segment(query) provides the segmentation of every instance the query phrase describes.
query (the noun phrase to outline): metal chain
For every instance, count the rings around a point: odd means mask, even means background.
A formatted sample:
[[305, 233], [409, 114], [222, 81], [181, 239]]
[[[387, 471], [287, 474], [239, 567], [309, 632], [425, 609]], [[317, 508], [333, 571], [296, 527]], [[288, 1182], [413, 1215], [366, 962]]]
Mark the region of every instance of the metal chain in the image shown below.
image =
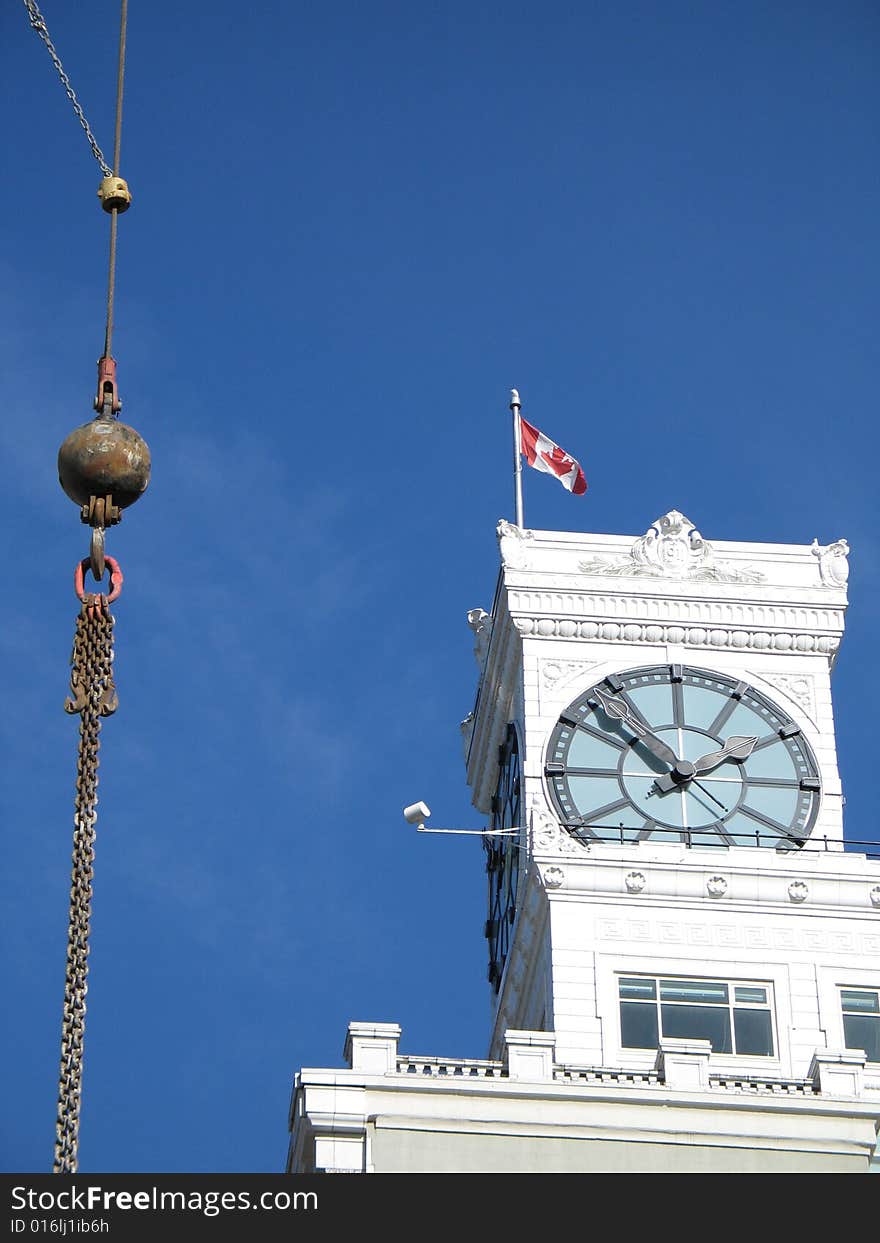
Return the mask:
[[78, 1145], [84, 1042], [89, 944], [93, 876], [101, 717], [114, 713], [118, 702], [112, 676], [114, 623], [105, 596], [85, 595], [77, 623], [71, 662], [70, 696], [64, 706], [69, 714], [80, 714], [70, 904], [54, 1168], [54, 1173], [76, 1173], [78, 1168]]
[[111, 170], [93, 134], [50, 37], [46, 23], [37, 5], [36, 0], [23, 0], [32, 26], [44, 43], [56, 68], [63, 86], [85, 133], [94, 156], [106, 178], [111, 175]]

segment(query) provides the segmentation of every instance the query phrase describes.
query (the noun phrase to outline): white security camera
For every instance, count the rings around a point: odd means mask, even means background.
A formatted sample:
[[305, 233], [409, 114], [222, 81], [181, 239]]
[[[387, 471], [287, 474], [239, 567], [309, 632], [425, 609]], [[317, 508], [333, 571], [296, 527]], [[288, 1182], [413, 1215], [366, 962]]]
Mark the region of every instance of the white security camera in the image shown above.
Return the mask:
[[411, 824], [419, 824], [432, 815], [429, 808], [424, 802], [417, 802], [404, 808], [403, 813], [405, 820]]

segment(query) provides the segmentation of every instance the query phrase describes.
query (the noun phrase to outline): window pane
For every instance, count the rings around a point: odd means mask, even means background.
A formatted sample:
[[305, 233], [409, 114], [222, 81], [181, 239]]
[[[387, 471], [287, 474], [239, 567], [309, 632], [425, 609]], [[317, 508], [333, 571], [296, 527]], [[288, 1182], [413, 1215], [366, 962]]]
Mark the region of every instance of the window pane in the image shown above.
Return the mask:
[[581, 730], [576, 730], [570, 745], [566, 762], [569, 767], [578, 767], [616, 769], [620, 756], [620, 750], [610, 743], [602, 741]]
[[880, 1013], [880, 994], [873, 991], [842, 990], [842, 1007], [844, 1011], [876, 1014]]
[[[773, 1048], [772, 1031], [769, 1011], [756, 1009], [734, 1009], [734, 1022], [737, 1054], [748, 1054], [762, 1056], [773, 1056]], [[763, 990], [736, 990], [738, 991], [752, 991], [763, 992]]]
[[635, 978], [621, 978], [620, 983], [620, 997], [627, 999], [654, 999], [656, 995], [655, 981], [651, 979]]
[[[586, 815], [607, 805], [621, 800], [623, 792], [616, 777], [595, 777], [571, 775], [568, 779], [571, 796], [580, 814]], [[616, 823], [610, 816], [604, 819]]]
[[777, 787], [754, 785], [750, 784], [746, 796], [745, 801], [749, 807], [770, 817], [783, 825], [787, 825], [794, 819], [800, 795], [796, 787]]
[[737, 1003], [743, 1003], [766, 1004], [767, 1000], [766, 989], [755, 987], [741, 987], [737, 986], [734, 991], [734, 998]]
[[845, 1046], [850, 1049], [862, 1049], [866, 1052], [868, 1061], [875, 1062], [880, 1062], [880, 1018], [866, 1015], [844, 1015], [844, 1024]]
[[621, 1041], [622, 1047], [656, 1049], [658, 1045], [657, 1016], [656, 1007], [653, 1003], [639, 1002], [621, 1002]]
[[739, 703], [723, 727], [726, 738], [737, 735], [763, 737], [773, 732], [769, 721], [743, 703]]
[[704, 1004], [728, 1004], [728, 989], [727, 984], [713, 981], [677, 980], [661, 980], [661, 999], [665, 1001], [683, 1001], [698, 1002]]
[[[751, 754], [743, 767], [746, 777], [759, 777], [782, 778], [796, 781], [798, 777], [794, 762], [784, 742], [781, 740]], [[728, 737], [732, 733], [743, 735], [756, 734], [760, 737], [772, 732], [765, 723], [763, 730], [759, 724], [755, 729], [744, 728], [734, 729], [730, 720], [724, 727]]]
[[711, 1041], [713, 1053], [732, 1053], [729, 1010], [711, 1007], [684, 1005], [661, 1005], [662, 1029], [664, 1037], [675, 1037], [689, 1039], [702, 1039]]
[[667, 684], [651, 684], [628, 688], [627, 694], [637, 708], [652, 725], [657, 726], [672, 724], [674, 717], [671, 685]]
[[[685, 683], [683, 689], [685, 716], [688, 725], [696, 728], [705, 729], [712, 723], [726, 703], [727, 697], [724, 693], [720, 693], [707, 688], [695, 686]], [[764, 733], [768, 732], [765, 728]]]

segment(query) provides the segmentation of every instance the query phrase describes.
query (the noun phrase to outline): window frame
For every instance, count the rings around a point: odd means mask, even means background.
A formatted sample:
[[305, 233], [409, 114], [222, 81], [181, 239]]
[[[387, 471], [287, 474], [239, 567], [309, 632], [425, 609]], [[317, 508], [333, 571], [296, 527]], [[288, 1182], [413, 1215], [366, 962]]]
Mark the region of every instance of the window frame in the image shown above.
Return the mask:
[[[847, 1047], [843, 1020], [842, 991], [877, 991], [880, 987], [879, 972], [874, 964], [868, 967], [832, 965], [821, 964], [818, 969], [819, 1007], [820, 1025], [828, 1034], [828, 1047], [843, 1049]], [[873, 963], [876, 958], [875, 946], [877, 942], [876, 935], [862, 937], [861, 945], [853, 940], [846, 948], [850, 955], [861, 950], [863, 959], [866, 955]], [[879, 1063], [871, 1061], [867, 1063], [872, 1075], [876, 1076]]]
[[[702, 1006], [707, 1010], [726, 1014], [731, 1044], [730, 1052], [712, 1049], [712, 1056], [741, 1061], [745, 1059], [759, 1059], [763, 1064], [780, 1062], [780, 1054], [777, 1017], [777, 991], [774, 980], [716, 975], [711, 976], [677, 971], [658, 971], [656, 963], [648, 970], [614, 970], [618, 1044], [623, 1056], [655, 1054], [661, 1040], [681, 1038], [663, 1032], [663, 1006], [671, 1006], [680, 1008]], [[649, 980], [654, 986], [654, 998], [640, 999], [641, 1004], [654, 1004], [658, 1037], [657, 1046], [623, 1044], [623, 1005], [636, 1005], [636, 999], [628, 1000], [622, 996], [623, 980]], [[741, 1052], [737, 1050], [736, 1010], [757, 1011], [769, 1014], [772, 1051], [768, 1053]], [[663, 998], [662, 985], [676, 982], [708, 986], [724, 986], [727, 991], [727, 1000], [723, 1003], [699, 1002], [691, 1000]], [[764, 1003], [736, 1001], [736, 989], [758, 988], [765, 992], [766, 999]], [[689, 1039], [709, 1038], [693, 1035]]]
[[[862, 1043], [849, 1044], [846, 1035], [846, 1020], [847, 1014], [858, 1018], [858, 1012], [845, 1009], [844, 994], [848, 992], [873, 993], [877, 999], [877, 1012], [868, 1012], [867, 1017], [875, 1019], [879, 1031], [880, 1029], [880, 985], [859, 984], [841, 984], [837, 986], [840, 1020], [843, 1039], [843, 1047], [849, 1049], [863, 1048]], [[878, 1049], [878, 1055], [876, 1059], [867, 1056], [869, 1051], [865, 1050], [868, 1066], [880, 1066], [880, 1049]]]

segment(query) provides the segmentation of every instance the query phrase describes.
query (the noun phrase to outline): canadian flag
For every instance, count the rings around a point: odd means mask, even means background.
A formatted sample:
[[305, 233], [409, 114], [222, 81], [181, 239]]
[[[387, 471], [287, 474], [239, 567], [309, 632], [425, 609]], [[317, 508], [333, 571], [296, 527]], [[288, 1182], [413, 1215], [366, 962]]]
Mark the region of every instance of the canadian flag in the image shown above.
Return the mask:
[[521, 417], [521, 450], [528, 464], [536, 469], [555, 476], [568, 491], [578, 495], [583, 494], [588, 488], [584, 473], [578, 462], [542, 433]]

